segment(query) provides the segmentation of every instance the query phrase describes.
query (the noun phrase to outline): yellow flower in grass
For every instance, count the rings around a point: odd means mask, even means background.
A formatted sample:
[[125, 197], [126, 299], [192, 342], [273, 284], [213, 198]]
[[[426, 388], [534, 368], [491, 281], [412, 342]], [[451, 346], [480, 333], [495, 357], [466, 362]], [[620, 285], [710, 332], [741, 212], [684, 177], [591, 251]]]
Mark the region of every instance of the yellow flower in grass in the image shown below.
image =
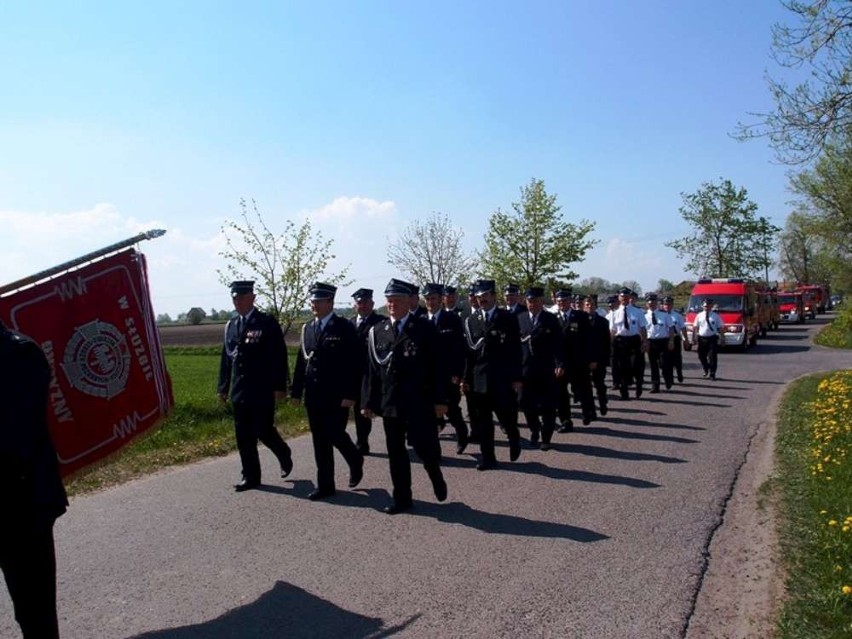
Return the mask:
[[844, 595], [848, 595], [852, 594], [852, 586], [846, 585], [844, 585], [841, 589], [841, 590]]
[[832, 519], [833, 520], [829, 520], [828, 525], [831, 526], [836, 526], [838, 522], [836, 520]]

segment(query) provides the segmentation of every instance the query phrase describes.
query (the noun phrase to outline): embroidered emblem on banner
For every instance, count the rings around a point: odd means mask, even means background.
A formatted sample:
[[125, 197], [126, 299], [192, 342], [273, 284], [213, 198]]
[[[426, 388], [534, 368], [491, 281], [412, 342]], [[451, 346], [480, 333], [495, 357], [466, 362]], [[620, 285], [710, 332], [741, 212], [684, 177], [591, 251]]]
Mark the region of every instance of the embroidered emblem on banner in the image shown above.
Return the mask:
[[131, 355], [125, 337], [114, 325], [98, 320], [94, 320], [76, 329], [66, 347], [63, 359], [62, 367], [72, 386], [86, 394], [107, 399], [111, 399], [123, 391], [127, 383], [130, 371]]

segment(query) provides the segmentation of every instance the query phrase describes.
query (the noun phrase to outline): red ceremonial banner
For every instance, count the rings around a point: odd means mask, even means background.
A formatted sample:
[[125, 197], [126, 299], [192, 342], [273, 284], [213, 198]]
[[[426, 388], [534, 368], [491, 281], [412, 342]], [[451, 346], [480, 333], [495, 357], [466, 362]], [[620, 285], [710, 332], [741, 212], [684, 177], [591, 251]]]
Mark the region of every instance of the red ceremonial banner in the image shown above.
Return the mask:
[[66, 477], [111, 455], [139, 436], [153, 430], [174, 405], [171, 384], [166, 371], [150, 299], [144, 255], [130, 249], [68, 272], [36, 285], [0, 298], [0, 316], [8, 326], [29, 336], [41, 346], [51, 367], [52, 376], [49, 394], [48, 418], [52, 437], [59, 459], [62, 476]]

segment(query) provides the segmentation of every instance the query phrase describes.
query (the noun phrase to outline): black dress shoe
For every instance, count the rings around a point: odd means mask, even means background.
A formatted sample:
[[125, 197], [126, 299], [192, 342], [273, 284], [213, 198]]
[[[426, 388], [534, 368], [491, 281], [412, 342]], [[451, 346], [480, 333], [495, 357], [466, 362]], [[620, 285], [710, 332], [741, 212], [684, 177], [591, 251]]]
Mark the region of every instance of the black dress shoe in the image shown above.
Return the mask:
[[657, 386], [653, 386], [650, 392], [652, 394], [656, 394], [660, 393], [660, 388]]
[[244, 479], [238, 483], [234, 485], [235, 492], [241, 492], [257, 488], [260, 484], [259, 480], [255, 481], [251, 481]]
[[635, 395], [637, 399], [642, 397], [643, 392], [643, 388], [640, 386], [639, 385], [636, 389], [636, 393]]
[[716, 375], [713, 373], [711, 373], [710, 376], [710, 380], [715, 381], [716, 379]]
[[443, 477], [438, 477], [433, 483], [433, 489], [436, 499], [440, 502], [444, 502], [447, 498], [448, 492], [448, 488], [446, 483]]
[[551, 449], [551, 444], [548, 442], [542, 442], [540, 445], [540, 450], [545, 451], [547, 451]]
[[680, 383], [683, 383], [684, 379], [683, 375], [679, 373], [677, 377], [677, 381]]
[[606, 403], [602, 403], [601, 405], [600, 403], [600, 413], [602, 416], [606, 416], [608, 412], [608, 408]]
[[281, 472], [280, 474], [281, 478], [285, 478], [290, 475], [293, 469], [293, 465], [292, 456], [289, 456], [281, 462]]
[[361, 481], [363, 477], [363, 461], [359, 466], [354, 468], [350, 470], [350, 478], [348, 484], [350, 488], [355, 488]]
[[463, 440], [465, 441], [460, 441], [457, 445], [456, 450], [456, 454], [459, 455], [463, 454], [466, 449], [468, 442], [467, 440]]
[[497, 468], [496, 462], [481, 462], [477, 464], [476, 469], [480, 471], [492, 470]]
[[392, 515], [400, 513], [410, 509], [413, 507], [413, 502], [394, 502], [384, 508], [383, 511], [388, 514]]
[[665, 385], [666, 390], [670, 390], [673, 386], [673, 382], [666, 382]]
[[571, 433], [574, 429], [572, 422], [570, 421], [563, 421], [561, 426], [557, 432], [562, 433]]
[[532, 432], [531, 432], [529, 440], [531, 444], [535, 444], [539, 443], [540, 435], [538, 431], [534, 431]]
[[582, 421], [583, 425], [587, 426], [588, 425], [593, 421], [594, 421], [595, 417], [591, 415], [584, 415], [582, 419]]
[[333, 496], [337, 493], [335, 489], [317, 489], [308, 494], [308, 499], [312, 501], [316, 501]]
[[520, 442], [519, 441], [515, 442], [510, 442], [509, 449], [510, 447], [510, 461], [514, 462], [519, 458], [521, 453], [521, 449]]

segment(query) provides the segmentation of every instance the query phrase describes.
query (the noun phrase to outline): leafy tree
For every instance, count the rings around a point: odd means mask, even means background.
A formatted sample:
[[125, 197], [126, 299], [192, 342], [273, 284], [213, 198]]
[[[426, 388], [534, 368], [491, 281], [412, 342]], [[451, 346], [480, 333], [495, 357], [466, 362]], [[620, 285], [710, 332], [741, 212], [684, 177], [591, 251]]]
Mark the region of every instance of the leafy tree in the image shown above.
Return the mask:
[[156, 323], [159, 324], [163, 324], [172, 323], [172, 319], [169, 314], [165, 313], [167, 314], [158, 314], [156, 319]]
[[795, 164], [807, 162], [815, 158], [829, 141], [846, 132], [852, 125], [852, 4], [847, 0], [782, 0], [782, 5], [793, 14], [793, 26], [779, 23], [773, 26], [772, 58], [781, 66], [806, 79], [791, 87], [784, 79], [768, 77], [768, 85], [775, 102], [774, 112], [753, 114], [760, 120], [759, 124], [739, 125], [737, 136], [742, 139], [766, 136], [781, 162]]
[[780, 230], [765, 219], [756, 217], [757, 204], [748, 199], [747, 191], [743, 188], [736, 189], [729, 180], [720, 179], [718, 184], [704, 183], [699, 190], [691, 194], [681, 193], [684, 205], [679, 209], [682, 217], [693, 229], [692, 235], [664, 244], [676, 251], [679, 258], [687, 260], [687, 269], [700, 276], [721, 277], [754, 276], [765, 264], [763, 247], [768, 237], [772, 237]]
[[595, 223], [584, 219], [576, 224], [564, 220], [556, 196], [547, 193], [543, 180], [533, 178], [527, 186], [521, 187], [521, 201], [512, 204], [512, 212], [505, 212], [498, 208], [489, 218], [489, 226], [485, 238], [486, 245], [480, 256], [482, 263], [483, 274], [492, 277], [499, 282], [516, 281], [522, 286], [546, 284], [551, 287], [557, 284], [573, 281], [578, 275], [570, 269], [570, 264], [583, 260], [586, 252], [596, 244], [596, 240], [587, 239], [587, 235], [595, 228]]
[[788, 217], [779, 241], [779, 267], [781, 274], [785, 281], [797, 283], [807, 283], [828, 282], [830, 277], [829, 256], [822, 240], [808, 228], [812, 222], [807, 213], [800, 211], [794, 211]]
[[665, 295], [673, 295], [675, 288], [675, 284], [669, 280], [661, 278], [658, 281], [657, 289], [658, 293]]
[[232, 313], [224, 309], [219, 311], [217, 318], [219, 320], [226, 320], [230, 319]]
[[431, 282], [446, 284], [456, 284], [468, 281], [472, 275], [475, 267], [475, 259], [465, 253], [461, 246], [465, 231], [451, 224], [448, 214], [433, 212], [431, 216], [424, 221], [416, 220], [405, 229], [396, 242], [391, 243], [388, 249], [388, 262], [414, 282], [421, 284]]
[[579, 283], [575, 288], [581, 293], [591, 295], [600, 295], [606, 293], [615, 291], [619, 286], [603, 278], [597, 277], [590, 277], [582, 280]]
[[347, 279], [348, 266], [338, 273], [326, 273], [328, 263], [336, 257], [331, 251], [332, 240], [324, 240], [321, 231], [314, 231], [309, 219], [297, 226], [292, 220], [285, 220], [281, 233], [274, 233], [267, 225], [253, 199], [250, 210], [245, 198], [240, 200], [241, 221], [227, 220], [220, 229], [226, 240], [226, 249], [219, 254], [228, 261], [225, 269], [218, 271], [220, 281], [226, 284], [232, 280], [254, 279], [257, 298], [265, 303], [266, 310], [277, 317], [286, 336], [300, 311], [308, 305], [310, 285], [317, 280], [344, 286], [350, 283]]
[[202, 323], [206, 316], [206, 314], [202, 308], [198, 307], [192, 307], [186, 314], [186, 321], [193, 325], [197, 325]]

